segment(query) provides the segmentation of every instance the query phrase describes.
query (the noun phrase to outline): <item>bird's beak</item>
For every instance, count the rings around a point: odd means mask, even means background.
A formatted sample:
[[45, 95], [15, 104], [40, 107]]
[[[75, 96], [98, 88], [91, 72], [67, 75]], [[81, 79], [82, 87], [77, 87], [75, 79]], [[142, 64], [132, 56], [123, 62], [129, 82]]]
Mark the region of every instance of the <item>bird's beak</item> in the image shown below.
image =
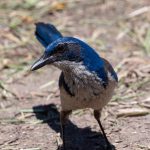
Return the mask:
[[44, 54], [40, 59], [39, 59], [32, 65], [31, 70], [32, 71], [36, 70], [44, 66], [49, 62], [49, 58], [45, 58]]

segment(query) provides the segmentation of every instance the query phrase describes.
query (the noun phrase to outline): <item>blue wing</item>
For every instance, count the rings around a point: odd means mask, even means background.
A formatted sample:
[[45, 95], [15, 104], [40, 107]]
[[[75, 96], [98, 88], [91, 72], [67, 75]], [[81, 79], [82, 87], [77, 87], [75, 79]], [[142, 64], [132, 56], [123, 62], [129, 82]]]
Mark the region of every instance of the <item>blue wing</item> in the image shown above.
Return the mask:
[[117, 81], [115, 82], [118, 82], [118, 78], [116, 73], [111, 65], [106, 59], [102, 58], [101, 59], [103, 60], [104, 64], [104, 66], [99, 68], [95, 71], [97, 74], [102, 80], [104, 88], [107, 87], [108, 83], [108, 79], [109, 81], [108, 76], [108, 71], [110, 73], [112, 77]]
[[46, 47], [51, 43], [59, 38], [63, 37], [59, 31], [51, 24], [49, 24], [38, 22], [40, 23], [36, 23], [36, 28], [35, 35], [36, 37], [43, 46]]
[[112, 66], [106, 59], [102, 58], [104, 62], [105, 66], [105, 70], [110, 72], [111, 76], [116, 80], [117, 83], [118, 81], [118, 77]]

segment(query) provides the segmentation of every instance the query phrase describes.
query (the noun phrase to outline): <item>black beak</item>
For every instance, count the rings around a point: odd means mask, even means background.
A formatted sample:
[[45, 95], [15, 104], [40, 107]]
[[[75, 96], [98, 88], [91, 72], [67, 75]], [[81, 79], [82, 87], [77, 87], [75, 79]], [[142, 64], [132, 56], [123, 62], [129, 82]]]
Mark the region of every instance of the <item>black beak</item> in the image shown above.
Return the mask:
[[45, 58], [44, 55], [39, 59], [32, 65], [31, 70], [32, 71], [36, 70], [44, 66], [48, 63], [49, 59], [50, 58]]

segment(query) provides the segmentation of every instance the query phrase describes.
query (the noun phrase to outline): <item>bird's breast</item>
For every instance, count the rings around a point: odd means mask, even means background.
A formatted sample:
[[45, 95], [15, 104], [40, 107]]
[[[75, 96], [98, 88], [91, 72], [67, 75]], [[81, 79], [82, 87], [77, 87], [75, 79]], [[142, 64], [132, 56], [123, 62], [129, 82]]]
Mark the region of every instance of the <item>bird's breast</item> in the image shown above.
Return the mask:
[[95, 74], [93, 74], [87, 71], [82, 71], [82, 73], [81, 74], [78, 70], [76, 73], [72, 74], [67, 73], [63, 75], [60, 79], [62, 83], [60, 87], [60, 92], [62, 107], [63, 110], [71, 110], [83, 108], [87, 108], [100, 109], [107, 104], [110, 99], [111, 99], [114, 89], [116, 85], [116, 82], [114, 81], [113, 80], [108, 83], [107, 87], [104, 87], [100, 78]]

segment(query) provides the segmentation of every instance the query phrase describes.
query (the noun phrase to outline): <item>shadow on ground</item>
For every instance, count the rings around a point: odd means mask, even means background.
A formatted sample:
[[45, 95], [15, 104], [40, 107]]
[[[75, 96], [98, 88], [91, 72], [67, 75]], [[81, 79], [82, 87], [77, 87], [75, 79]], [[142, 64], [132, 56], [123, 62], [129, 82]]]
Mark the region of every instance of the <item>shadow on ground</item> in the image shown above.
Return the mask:
[[[91, 130], [89, 127], [83, 128], [79, 128], [69, 120], [66, 126], [66, 136], [65, 134], [66, 144], [67, 150], [106, 150], [105, 145], [104, 147], [105, 143], [104, 139], [103, 134], [92, 131]], [[37, 119], [39, 119], [43, 121], [43, 123], [47, 123], [51, 129], [53, 129], [56, 133], [61, 132], [60, 129], [59, 113], [55, 105], [56, 104], [50, 104], [48, 105], [42, 105], [34, 106], [33, 109]], [[115, 148], [112, 144], [112, 148], [106, 149], [109, 150], [114, 150]], [[63, 148], [59, 148], [57, 149], [61, 149]]]

